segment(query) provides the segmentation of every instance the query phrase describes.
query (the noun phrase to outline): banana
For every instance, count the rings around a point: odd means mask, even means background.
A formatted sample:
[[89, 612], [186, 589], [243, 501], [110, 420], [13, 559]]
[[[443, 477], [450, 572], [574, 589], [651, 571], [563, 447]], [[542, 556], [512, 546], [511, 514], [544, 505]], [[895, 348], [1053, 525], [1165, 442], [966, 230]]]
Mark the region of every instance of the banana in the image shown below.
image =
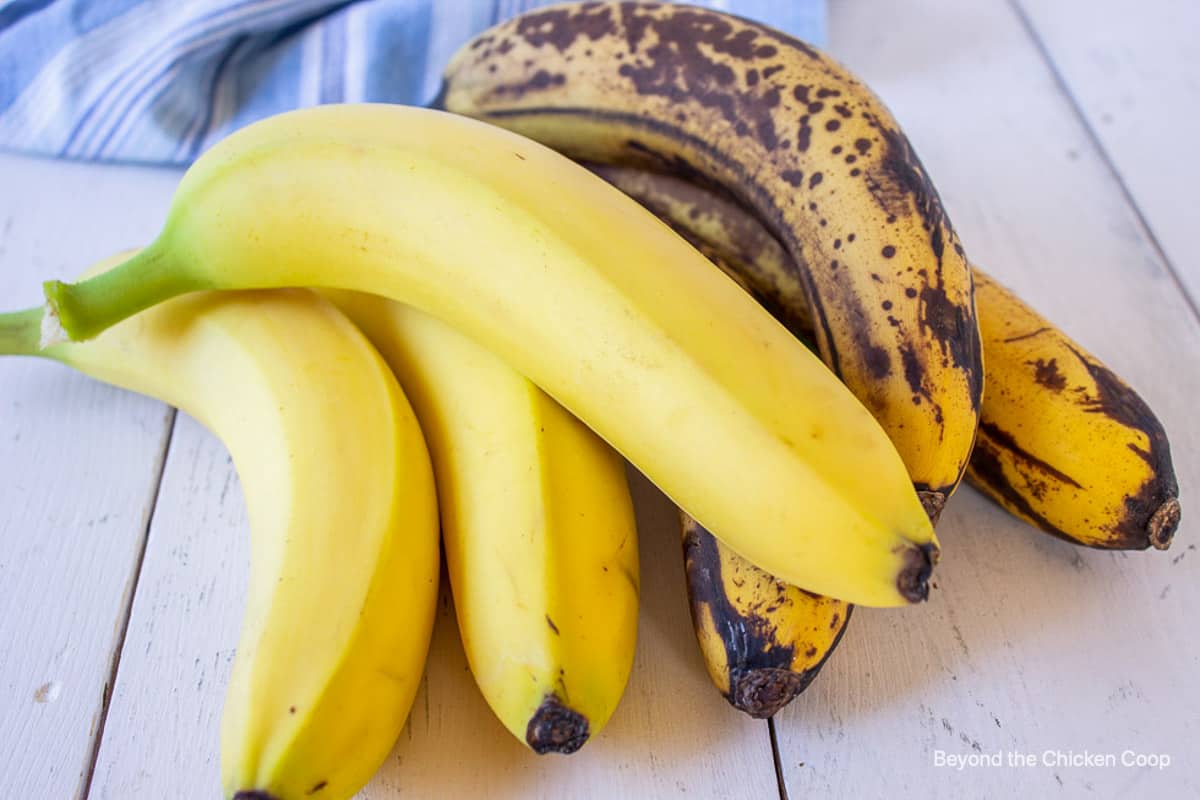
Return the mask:
[[[1060, 538], [1093, 547], [1111, 549], [1167, 549], [1179, 524], [1181, 507], [1166, 431], [1143, 400], [1115, 373], [979, 268], [974, 266], [975, 296], [987, 365], [979, 434], [967, 473], [968, 481], [1017, 517]], [[780, 265], [788, 256], [757, 220], [725, 198], [680, 179], [627, 168], [595, 166], [597, 173], [717, 255], [718, 265], [734, 273], [765, 307], [803, 336], [813, 329], [804, 294], [789, 279], [793, 273]]]
[[681, 513], [686, 576], [692, 620], [710, 678], [730, 704], [755, 718], [770, 718], [808, 687], [838, 644], [854, 607], [842, 601], [813, 594], [779, 581], [723, 546], [692, 518]]
[[637, 531], [622, 459], [600, 439], [539, 389], [487, 351], [433, 317], [385, 298], [350, 292], [328, 292], [328, 296], [367, 334], [393, 369], [415, 409], [430, 448], [442, 512], [444, 549], [462, 640], [472, 673], [487, 702], [508, 730], [537, 753], [573, 753], [602, 728], [617, 706], [632, 668], [638, 613]]
[[976, 292], [981, 330], [988, 364], [982, 422], [967, 474], [969, 482], [1014, 515], [1055, 536], [1093, 547], [1107, 549], [1168, 549], [1180, 521], [1181, 509], [1168, 440], [1162, 425], [1139, 395], [1111, 370], [996, 281], [976, 269]]
[[718, 184], [757, 215], [787, 249], [789, 280], [803, 286], [816, 324], [816, 342], [825, 361], [877, 418], [896, 445], [933, 519], [962, 476], [975, 436], [983, 385], [980, 344], [968, 264], [933, 184], [893, 117], [868, 88], [833, 60], [804, 43], [756, 23], [718, 12], [671, 4], [587, 2], [530, 11], [485, 31], [451, 58], [435, 105], [519, 132], [580, 160], [629, 164]]
[[203, 155], [184, 176], [162, 232], [152, 246], [108, 273], [78, 284], [47, 283], [47, 337], [85, 338], [141, 309], [186, 291], [295, 285], [362, 290], [404, 301], [450, 324], [510, 364], [594, 430], [733, 550], [788, 582], [852, 602], [886, 607], [924, 600], [938, 544], [894, 446], [871, 415], [818, 359], [682, 239], [630, 199], [559, 154], [500, 128], [443, 112], [383, 105], [330, 105], [282, 114], [240, 130]]
[[350, 798], [382, 764], [401, 730], [421, 679], [436, 607], [438, 571], [437, 508], [429, 457], [415, 418], [386, 365], [352, 324], [325, 301], [306, 289], [268, 292], [202, 293], [171, 301], [120, 324], [93, 341], [38, 348], [41, 309], [0, 316], [0, 352], [49, 357], [104, 381], [155, 397], [186, 410], [219, 435], [231, 452], [244, 488], [252, 534], [252, 555], [245, 616], [222, 716], [221, 767], [224, 797], [239, 800], [287, 800], [311, 797]]

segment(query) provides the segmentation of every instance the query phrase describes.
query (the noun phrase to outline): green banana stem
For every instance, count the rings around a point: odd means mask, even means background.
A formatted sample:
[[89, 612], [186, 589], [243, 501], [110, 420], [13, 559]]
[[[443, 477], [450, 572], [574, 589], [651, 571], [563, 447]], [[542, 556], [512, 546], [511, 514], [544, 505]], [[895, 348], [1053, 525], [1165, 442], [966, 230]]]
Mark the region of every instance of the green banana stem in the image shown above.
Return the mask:
[[[136, 313], [180, 294], [212, 287], [205, 281], [195, 276], [168, 257], [165, 247], [151, 245], [117, 266], [99, 275], [77, 283], [47, 281], [43, 285], [48, 311], [53, 314], [64, 333], [74, 342], [90, 339], [107, 328]], [[44, 340], [43, 346], [55, 343]]]
[[19, 311], [0, 314], [0, 355], [14, 355], [47, 356], [40, 346], [41, 326], [44, 309], [38, 307]]

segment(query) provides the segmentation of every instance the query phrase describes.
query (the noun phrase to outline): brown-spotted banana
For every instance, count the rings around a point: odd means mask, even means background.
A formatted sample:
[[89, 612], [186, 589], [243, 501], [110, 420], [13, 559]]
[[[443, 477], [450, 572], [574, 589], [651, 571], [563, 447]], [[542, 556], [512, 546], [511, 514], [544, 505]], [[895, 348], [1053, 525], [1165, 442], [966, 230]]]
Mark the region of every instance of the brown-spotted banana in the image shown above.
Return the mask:
[[823, 359], [877, 418], [897, 446], [929, 512], [934, 519], [962, 476], [976, 433], [983, 378], [970, 271], [962, 249], [928, 175], [892, 115], [863, 83], [825, 54], [778, 31], [725, 13], [668, 3], [592, 2], [566, 4], [528, 12], [485, 31], [452, 57], [437, 105], [529, 136], [577, 159], [634, 165], [717, 184], [757, 215], [788, 251], [790, 280], [803, 286], [814, 318], [816, 341]]
[[967, 474], [969, 482], [1014, 515], [1060, 538], [1103, 549], [1167, 549], [1179, 524], [1181, 509], [1168, 440], [1162, 425], [1141, 397], [1110, 369], [995, 280], [976, 269], [976, 294], [987, 365], [983, 418]]
[[636, 527], [623, 461], [609, 446], [524, 377], [443, 322], [413, 308], [381, 297], [352, 292], [331, 292], [327, 295], [365, 332], [391, 366], [415, 410], [430, 449], [440, 504], [445, 557], [463, 646], [478, 687], [501, 722], [520, 741], [537, 753], [573, 753], [603, 728], [619, 702], [633, 664], [638, 614], [638, 559]]
[[681, 513], [687, 589], [694, 629], [711, 680], [731, 705], [756, 718], [771, 717], [811, 684], [840, 641], [853, 607], [842, 601], [810, 593], [778, 580], [723, 546], [691, 517]]
[[128, 316], [177, 294], [204, 288], [260, 288], [295, 285], [359, 290], [406, 302], [448, 323], [501, 358], [593, 429], [733, 550], [781, 578], [816, 592], [867, 605], [900, 605], [923, 600], [938, 545], [897, 450], [870, 413], [815, 356], [691, 246], [634, 201], [557, 152], [500, 128], [444, 112], [387, 105], [328, 105], [282, 114], [241, 129], [201, 156], [183, 178], [161, 234], [146, 250], [106, 274], [77, 284], [47, 283], [48, 319], [73, 338], [85, 338]]
[[391, 372], [360, 332], [334, 307], [311, 291], [297, 289], [238, 293], [204, 292], [172, 300], [119, 324], [92, 341], [38, 348], [42, 309], [0, 316], [0, 352], [47, 356], [101, 380], [164, 400], [187, 411], [215, 432], [229, 448], [244, 490], [251, 529], [251, 563], [245, 614], [221, 721], [221, 777], [225, 798], [235, 800], [346, 800], [361, 788], [385, 760], [403, 726], [421, 680], [436, 607], [439, 564], [437, 510], [430, 459], [417, 421]]
[[[967, 474], [968, 481], [1016, 516], [1056, 536], [1092, 547], [1111, 549], [1167, 548], [1181, 519], [1177, 485], [1165, 430], [1148, 406], [1119, 376], [999, 283], [975, 267], [975, 294], [986, 362], [985, 389], [979, 433]], [[725, 198], [680, 179], [627, 168], [595, 166], [598, 173], [717, 256], [718, 265], [733, 272], [765, 307], [803, 336], [813, 325], [804, 294], [790, 280], [793, 273], [781, 266], [788, 255], [755, 218]]]

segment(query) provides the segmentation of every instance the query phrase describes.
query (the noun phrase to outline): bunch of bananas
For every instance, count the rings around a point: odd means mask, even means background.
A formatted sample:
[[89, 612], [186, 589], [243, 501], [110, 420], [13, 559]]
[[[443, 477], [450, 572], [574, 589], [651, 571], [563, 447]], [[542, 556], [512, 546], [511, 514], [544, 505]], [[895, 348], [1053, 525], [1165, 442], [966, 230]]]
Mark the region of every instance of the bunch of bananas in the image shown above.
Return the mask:
[[480, 35], [449, 63], [438, 110], [368, 105], [327, 106], [279, 115], [237, 132], [205, 154], [183, 178], [160, 236], [143, 250], [104, 261], [75, 283], [47, 282], [45, 307], [0, 315], [0, 352], [43, 356], [187, 409], [226, 441], [243, 480], [253, 528], [250, 593], [222, 723], [222, 778], [228, 799], [349, 798], [382, 762], [404, 723], [423, 669], [438, 587], [438, 527], [464, 645], [477, 685], [504, 726], [536, 752], [573, 753], [613, 715], [632, 666], [639, 582], [635, 526], [622, 454], [679, 505], [693, 622], [712, 680], [733, 705], [755, 716], [771, 716], [809, 684], [838, 643], [855, 604], [893, 606], [924, 601], [940, 550], [932, 525], [963, 476], [1014, 514], [1049, 533], [1093, 547], [1166, 549], [1180, 516], [1166, 435], [1140, 398], [1100, 362], [970, 264], [930, 181], [893, 117], [865, 86], [827, 56], [774, 30], [717, 12], [664, 4], [582, 3], [529, 12]]

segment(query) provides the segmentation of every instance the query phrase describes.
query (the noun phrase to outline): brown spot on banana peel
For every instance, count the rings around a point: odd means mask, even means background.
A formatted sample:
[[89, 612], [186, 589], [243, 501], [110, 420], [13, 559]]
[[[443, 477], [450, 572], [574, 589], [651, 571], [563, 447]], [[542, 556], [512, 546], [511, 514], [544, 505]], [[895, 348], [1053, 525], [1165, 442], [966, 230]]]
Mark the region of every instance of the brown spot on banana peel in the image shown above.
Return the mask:
[[516, 35], [535, 47], [546, 45], [553, 46], [562, 53], [582, 37], [595, 42], [617, 31], [611, 7], [585, 4], [574, 8], [554, 8], [522, 16], [517, 19]]
[[554, 86], [560, 86], [565, 83], [566, 77], [564, 73], [551, 73], [545, 70], [539, 70], [528, 79], [524, 81], [497, 86], [493, 91], [498, 95], [508, 95], [518, 99], [528, 93]]
[[1059, 371], [1056, 357], [1048, 360], [1039, 358], [1027, 363], [1035, 369], [1034, 379], [1036, 383], [1056, 393], [1063, 391], [1067, 384], [1067, 378]]
[[554, 694], [548, 694], [529, 720], [526, 732], [526, 742], [535, 753], [541, 754], [552, 753], [571, 754], [580, 749], [586, 742], [589, 736], [589, 724], [586, 717], [565, 705]]

